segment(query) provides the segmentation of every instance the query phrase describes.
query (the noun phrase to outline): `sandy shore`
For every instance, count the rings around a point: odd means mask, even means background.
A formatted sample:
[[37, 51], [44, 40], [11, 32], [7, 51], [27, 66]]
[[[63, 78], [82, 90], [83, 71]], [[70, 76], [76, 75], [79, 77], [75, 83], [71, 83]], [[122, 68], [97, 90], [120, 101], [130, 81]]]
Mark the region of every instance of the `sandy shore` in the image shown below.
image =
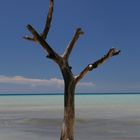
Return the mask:
[[[57, 112], [49, 112], [49, 116], [48, 113], [47, 112], [41, 111], [30, 112], [26, 111], [28, 112], [1, 112], [0, 115], [0, 139], [5, 140], [39, 140], [47, 140], [45, 139], [52, 140], [58, 140], [60, 136], [61, 125], [62, 123], [62, 118], [58, 118], [61, 116], [54, 116]], [[140, 138], [140, 132], [139, 134], [140, 126], [140, 118], [136, 116], [132, 116], [132, 117], [109, 118], [110, 119], [104, 118], [95, 118], [91, 119], [79, 118], [76, 120], [75, 139], [78, 140], [87, 140], [85, 139], [92, 140], [139, 140]]]
[[[75, 140], [140, 140], [140, 95], [110, 95], [98, 96], [94, 95], [92, 96], [76, 96], [76, 121], [75, 136]], [[63, 117], [63, 96], [7, 96], [0, 98], [0, 140], [59, 140]]]

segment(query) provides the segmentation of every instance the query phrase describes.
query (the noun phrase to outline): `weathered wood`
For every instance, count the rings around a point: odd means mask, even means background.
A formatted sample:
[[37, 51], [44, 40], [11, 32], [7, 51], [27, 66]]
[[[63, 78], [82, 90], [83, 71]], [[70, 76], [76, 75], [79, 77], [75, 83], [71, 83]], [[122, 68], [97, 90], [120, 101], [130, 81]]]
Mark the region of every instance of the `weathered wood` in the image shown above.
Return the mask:
[[75, 116], [75, 104], [74, 99], [75, 95], [74, 97], [75, 89], [75, 78], [74, 80], [72, 76], [70, 80], [65, 82], [65, 89], [64, 93], [65, 91], [64, 100], [64, 118], [63, 125], [62, 127], [60, 140], [74, 140], [74, 132]]
[[73, 37], [65, 51], [63, 55], [64, 59], [68, 60], [69, 57], [74, 46], [76, 42], [80, 36], [80, 35], [84, 34], [84, 33], [81, 28], [77, 28], [77, 29]]
[[54, 1], [55, 0], [50, 0], [50, 4], [48, 13], [46, 22], [45, 27], [41, 35], [42, 37], [42, 38], [46, 39], [50, 28], [51, 26], [52, 17], [53, 13]]
[[[53, 13], [54, 1], [55, 0], [50, 0], [50, 3], [47, 17], [44, 29], [42, 33], [39, 35], [44, 39], [46, 39], [51, 26], [52, 17]], [[27, 36], [25, 36], [22, 38], [27, 40], [36, 42], [36, 39], [33, 37]]]
[[27, 37], [29, 36], [24, 37], [24, 39], [32, 41], [39, 43], [46, 52], [47, 54], [47, 58], [51, 59], [58, 64], [59, 67], [62, 73], [64, 81], [64, 87], [65, 85], [64, 92], [64, 115], [63, 124], [61, 132], [60, 140], [74, 140], [74, 134], [75, 114], [75, 99], [74, 101], [75, 93], [75, 88], [78, 82], [90, 71], [96, 68], [107, 60], [113, 56], [117, 55], [121, 52], [114, 48], [110, 49], [107, 54], [100, 59], [88, 65], [78, 76], [74, 76], [74, 75], [71, 70], [71, 66], [69, 66], [68, 59], [73, 49], [76, 42], [80, 36], [81, 34], [82, 36], [83, 32], [81, 28], [77, 28], [77, 29], [73, 37], [68, 46], [64, 52], [62, 56], [56, 53], [53, 49], [45, 40], [48, 34], [50, 27], [52, 19], [53, 9], [54, 5], [54, 1], [52, 0], [50, 0], [50, 4], [46, 22], [45, 27], [42, 34], [39, 34], [31, 25], [27, 25], [28, 30], [30, 31], [33, 37]]
[[98, 66], [102, 64], [110, 58], [114, 56], [119, 54], [121, 51], [116, 49], [117, 48], [111, 48], [106, 55], [105, 55], [100, 59], [90, 64], [88, 64], [88, 66], [77, 76], [75, 76], [76, 82], [78, 82], [90, 71], [97, 68]]

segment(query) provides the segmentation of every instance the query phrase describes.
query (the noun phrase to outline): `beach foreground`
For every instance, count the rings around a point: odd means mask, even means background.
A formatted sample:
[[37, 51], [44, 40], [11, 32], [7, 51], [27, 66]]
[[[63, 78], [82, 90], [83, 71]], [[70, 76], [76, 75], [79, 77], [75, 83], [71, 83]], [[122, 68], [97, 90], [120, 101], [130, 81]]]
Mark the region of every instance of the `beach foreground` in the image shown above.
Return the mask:
[[[118, 104], [118, 101], [115, 103], [115, 101], [109, 101], [110, 97], [90, 97], [90, 98], [86, 97], [86, 95], [82, 101], [83, 97], [78, 97], [78, 98], [82, 98], [77, 100], [76, 117], [75, 140], [139, 140], [140, 138], [139, 130], [140, 130], [140, 109], [139, 109], [139, 105], [140, 103], [137, 102], [140, 99], [140, 96], [139, 96], [139, 99], [137, 101], [131, 98], [131, 102], [129, 101], [129, 107], [126, 100], [122, 102], [120, 99]], [[63, 105], [62, 106], [59, 103], [63, 98], [62, 97], [57, 97], [61, 99], [56, 102], [57, 106], [53, 106], [51, 103], [53, 102], [49, 102], [50, 101], [50, 97], [47, 97], [47, 99], [44, 99], [44, 97], [42, 97], [38, 100], [41, 100], [42, 102], [34, 102], [31, 103], [30, 100], [28, 100], [28, 103], [26, 99], [26, 103], [25, 103], [25, 99], [22, 103], [21, 101], [24, 98], [20, 97], [20, 102], [18, 97], [18, 102], [14, 101], [15, 98], [13, 99], [10, 98], [10, 102], [4, 103], [1, 102], [1, 107], [0, 107], [0, 138], [1, 140], [58, 140], [60, 136], [61, 126], [62, 126], [62, 120], [63, 120]], [[51, 106], [48, 106], [45, 102], [43, 103], [42, 98], [44, 99], [44, 101], [48, 100], [49, 104], [51, 104]], [[37, 97], [33, 97], [30, 99], [37, 98]], [[83, 102], [84, 100], [88, 100], [88, 101]], [[94, 101], [94, 103], [91, 104], [91, 100], [92, 102]], [[104, 102], [103, 101], [101, 101], [104, 98]], [[51, 98], [54, 98], [54, 97], [51, 97]], [[119, 97], [116, 97], [116, 99]], [[94, 99], [91, 99], [91, 98], [94, 98]], [[106, 102], [108, 100], [108, 102]], [[9, 104], [11, 104], [11, 106]]]
[[[14, 112], [14, 115], [11, 111], [10, 113], [6, 113], [4, 114], [8, 117], [6, 118], [0, 119], [0, 139], [5, 140], [36, 140], [41, 139], [39, 140], [44, 140], [48, 139], [49, 140], [57, 140], [59, 139], [62, 121], [62, 119], [51, 118], [47, 118], [47, 113], [41, 112], [36, 112], [38, 114], [35, 114], [35, 112], [23, 112], [18, 113]], [[139, 140], [140, 138], [140, 132], [139, 134], [140, 126], [140, 118], [133, 117], [130, 117], [126, 118], [107, 119], [99, 118], [95, 118], [91, 120], [89, 119], [83, 119], [81, 118], [77, 119], [76, 123], [75, 138], [77, 140], [87, 140], [85, 139], [92, 140]]]

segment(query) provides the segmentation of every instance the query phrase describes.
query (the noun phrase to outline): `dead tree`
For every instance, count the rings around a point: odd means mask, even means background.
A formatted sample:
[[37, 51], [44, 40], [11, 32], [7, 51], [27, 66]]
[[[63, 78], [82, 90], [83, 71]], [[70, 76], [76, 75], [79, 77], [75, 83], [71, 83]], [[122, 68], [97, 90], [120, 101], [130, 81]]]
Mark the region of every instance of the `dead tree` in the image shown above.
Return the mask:
[[79, 38], [83, 33], [82, 29], [81, 28], [77, 28], [73, 37], [63, 54], [64, 55], [60, 55], [54, 51], [54, 49], [47, 43], [46, 39], [51, 25], [53, 10], [54, 4], [54, 0], [50, 0], [50, 3], [47, 17], [45, 27], [42, 33], [40, 35], [31, 25], [27, 25], [28, 30], [31, 32], [32, 36], [32, 37], [25, 36], [24, 39], [32, 41], [40, 44], [46, 52], [47, 54], [47, 58], [51, 59], [52, 60], [56, 63], [57, 63], [62, 73], [64, 80], [64, 117], [60, 140], [74, 140], [74, 134], [75, 114], [75, 104], [74, 100], [75, 92], [75, 88], [77, 84], [86, 74], [94, 69], [95, 69], [100, 65], [113, 56], [118, 55], [120, 52], [121, 51], [114, 48], [111, 48], [103, 57], [98, 60], [87, 65], [83, 71], [78, 75], [74, 76], [74, 74], [72, 72], [71, 66], [70, 66], [68, 61], [71, 53], [75, 45], [75, 44]]

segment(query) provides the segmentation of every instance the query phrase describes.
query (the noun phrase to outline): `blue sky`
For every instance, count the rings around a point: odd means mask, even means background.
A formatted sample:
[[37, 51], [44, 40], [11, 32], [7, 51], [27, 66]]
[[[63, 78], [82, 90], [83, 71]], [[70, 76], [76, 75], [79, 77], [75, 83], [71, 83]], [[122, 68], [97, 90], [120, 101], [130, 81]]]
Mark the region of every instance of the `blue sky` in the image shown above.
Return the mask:
[[[74, 74], [78, 74], [86, 65], [100, 58], [112, 47], [116, 47], [122, 51], [120, 55], [111, 59], [97, 69], [91, 72], [81, 81], [76, 90], [78, 92], [139, 92], [140, 90], [140, 46], [140, 0], [66, 0], [68, 1], [62, 0], [61, 1], [55, 0], [55, 4], [52, 25], [47, 40], [50, 45], [59, 53], [62, 53], [71, 39], [77, 27], [81, 27], [85, 33], [78, 41], [70, 59], [70, 64], [72, 65]], [[22, 39], [23, 36], [30, 35], [25, 26], [30, 23], [32, 25], [39, 31], [42, 31], [45, 22], [49, 4], [49, 0], [26, 0], [22, 1], [16, 0], [8, 1], [10, 0], [1, 0], [0, 3], [0, 66], [0, 93], [10, 93], [17, 92], [15, 93], [48, 92], [63, 92], [63, 82], [61, 74], [56, 64], [45, 58], [46, 55], [39, 45]]]

